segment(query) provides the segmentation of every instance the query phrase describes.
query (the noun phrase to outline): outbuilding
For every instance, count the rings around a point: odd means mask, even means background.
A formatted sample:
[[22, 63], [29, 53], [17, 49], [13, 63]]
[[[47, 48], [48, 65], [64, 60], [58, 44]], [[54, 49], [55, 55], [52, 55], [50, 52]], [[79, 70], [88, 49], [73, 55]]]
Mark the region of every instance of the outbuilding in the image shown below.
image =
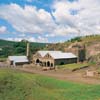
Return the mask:
[[19, 65], [28, 64], [29, 62], [28, 58], [26, 57], [28, 56], [9, 56], [7, 60], [7, 63], [8, 61], [9, 65], [13, 65], [14, 66]]

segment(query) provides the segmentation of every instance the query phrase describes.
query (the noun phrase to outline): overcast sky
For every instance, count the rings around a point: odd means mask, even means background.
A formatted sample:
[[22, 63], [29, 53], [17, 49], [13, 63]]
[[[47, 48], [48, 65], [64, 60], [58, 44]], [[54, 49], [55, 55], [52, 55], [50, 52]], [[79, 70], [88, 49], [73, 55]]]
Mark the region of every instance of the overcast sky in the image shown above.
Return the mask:
[[9, 40], [19, 41], [23, 39], [26, 39], [33, 42], [62, 42], [67, 40], [76, 36], [81, 36], [95, 34], [100, 34], [100, 0], [0, 0], [0, 39], [4, 39]]

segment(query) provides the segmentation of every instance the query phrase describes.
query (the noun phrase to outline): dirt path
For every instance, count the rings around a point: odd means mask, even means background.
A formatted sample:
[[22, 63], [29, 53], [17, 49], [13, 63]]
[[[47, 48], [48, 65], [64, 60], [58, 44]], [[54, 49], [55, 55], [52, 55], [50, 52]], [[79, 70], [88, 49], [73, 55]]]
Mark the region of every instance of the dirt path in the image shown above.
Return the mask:
[[33, 73], [43, 75], [52, 77], [63, 80], [70, 81], [78, 83], [82, 83], [91, 84], [100, 84], [100, 79], [90, 78], [86, 78], [82, 77], [82, 73], [78, 72], [73, 72], [67, 73], [56, 71], [51, 71], [53, 70], [46, 71], [38, 70], [30, 68], [19, 68], [18, 70], [30, 73]]

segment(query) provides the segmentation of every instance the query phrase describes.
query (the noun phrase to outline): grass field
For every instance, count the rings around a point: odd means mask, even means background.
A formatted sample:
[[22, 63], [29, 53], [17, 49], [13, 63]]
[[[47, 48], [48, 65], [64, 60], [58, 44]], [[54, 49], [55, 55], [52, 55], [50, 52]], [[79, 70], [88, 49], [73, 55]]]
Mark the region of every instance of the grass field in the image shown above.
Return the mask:
[[87, 63], [75, 63], [71, 64], [59, 65], [58, 68], [63, 69], [68, 69], [72, 70], [84, 67], [90, 65]]
[[41, 76], [39, 75], [26, 73], [8, 69], [0, 69], [0, 100], [100, 100], [100, 85], [96, 85], [78, 84], [69, 82], [58, 80], [57, 80], [54, 78], [47, 77], [45, 76]]
[[8, 59], [3, 57], [1, 58], [0, 56], [0, 61], [2, 62], [7, 60]]

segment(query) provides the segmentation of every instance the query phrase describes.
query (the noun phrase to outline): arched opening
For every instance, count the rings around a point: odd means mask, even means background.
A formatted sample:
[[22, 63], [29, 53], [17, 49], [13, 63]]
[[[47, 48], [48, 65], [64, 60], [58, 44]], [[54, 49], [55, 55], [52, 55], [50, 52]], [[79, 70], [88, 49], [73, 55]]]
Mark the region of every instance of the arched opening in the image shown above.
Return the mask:
[[61, 62], [60, 65], [64, 65], [64, 62]]
[[53, 67], [53, 63], [51, 63], [51, 67]]
[[50, 66], [50, 62], [48, 60], [47, 65], [49, 68]]
[[38, 58], [36, 61], [36, 64], [40, 63], [40, 60]]
[[46, 66], [46, 62], [44, 62], [44, 66]]

